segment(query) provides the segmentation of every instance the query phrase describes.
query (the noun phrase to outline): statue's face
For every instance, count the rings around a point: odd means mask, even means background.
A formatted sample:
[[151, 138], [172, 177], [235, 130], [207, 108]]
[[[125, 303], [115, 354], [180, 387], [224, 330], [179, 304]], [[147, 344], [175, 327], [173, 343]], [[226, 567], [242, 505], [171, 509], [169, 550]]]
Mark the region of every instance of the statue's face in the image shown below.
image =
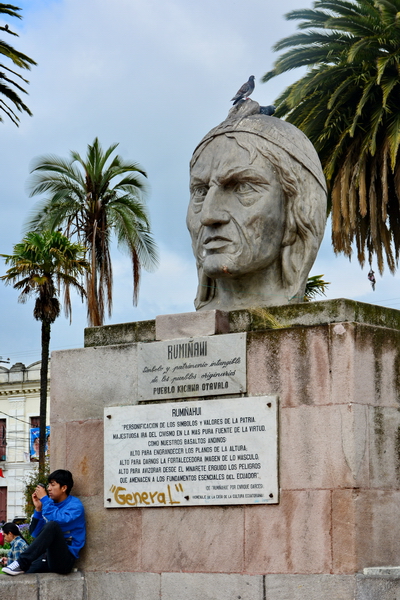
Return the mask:
[[[190, 187], [191, 195], [187, 218], [187, 225], [191, 235], [194, 253], [205, 274], [214, 279], [233, 276], [240, 276], [262, 270], [267, 268], [279, 258], [284, 232], [285, 219], [284, 194], [273, 165], [260, 154], [250, 165], [250, 154], [233, 140], [224, 136], [219, 136], [205, 147], [191, 171]], [[237, 134], [237, 139], [242, 136], [244, 141], [247, 134]]]

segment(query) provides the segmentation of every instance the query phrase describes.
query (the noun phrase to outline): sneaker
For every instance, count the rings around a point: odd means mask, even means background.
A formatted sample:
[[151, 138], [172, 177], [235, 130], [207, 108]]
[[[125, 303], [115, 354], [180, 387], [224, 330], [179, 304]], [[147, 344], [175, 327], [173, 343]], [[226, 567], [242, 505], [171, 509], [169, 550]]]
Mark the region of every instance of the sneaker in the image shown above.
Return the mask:
[[5, 573], [11, 575], [17, 575], [24, 574], [24, 572], [20, 567], [18, 562], [14, 561], [9, 565], [5, 567], [3, 567], [3, 573]]

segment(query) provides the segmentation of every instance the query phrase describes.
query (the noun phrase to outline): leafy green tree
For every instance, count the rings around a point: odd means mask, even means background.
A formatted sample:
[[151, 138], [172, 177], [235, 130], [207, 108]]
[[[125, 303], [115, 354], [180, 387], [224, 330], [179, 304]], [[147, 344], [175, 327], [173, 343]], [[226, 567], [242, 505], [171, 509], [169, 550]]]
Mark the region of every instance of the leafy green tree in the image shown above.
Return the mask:
[[36, 159], [30, 190], [30, 196], [46, 193], [46, 198], [38, 203], [35, 214], [28, 224], [27, 229], [37, 230], [63, 228], [65, 235], [75, 238], [87, 248], [91, 270], [86, 275], [87, 308], [89, 325], [103, 325], [105, 306], [110, 317], [112, 310], [112, 267], [110, 253], [111, 236], [115, 233], [119, 245], [129, 253], [133, 270], [133, 303], [137, 304], [141, 267], [150, 270], [157, 265], [157, 250], [151, 234], [149, 220], [143, 197], [145, 171], [136, 163], [124, 161], [119, 155], [111, 156], [118, 144], [111, 145], [105, 152], [98, 141], [96, 137], [93, 144], [88, 146], [87, 155], [84, 160], [77, 152], [71, 152], [69, 161], [52, 155]]
[[[20, 117], [14, 111], [12, 106], [20, 112], [24, 111], [32, 116], [31, 112], [18, 95], [20, 92], [27, 93], [25, 89], [18, 83], [18, 80], [28, 84], [28, 80], [24, 79], [19, 73], [11, 69], [4, 64], [0, 62], [0, 110], [4, 112], [11, 120], [15, 125], [19, 126]], [[20, 68], [30, 70], [31, 65], [36, 65], [35, 61], [24, 54], [16, 50], [5, 41], [0, 40], [0, 54], [13, 62], [15, 66]], [[6, 15], [20, 19], [22, 18], [19, 12], [21, 8], [8, 4], [0, 3], [0, 15]], [[8, 35], [18, 36], [18, 34], [10, 30], [8, 24], [0, 26], [0, 30]], [[0, 122], [4, 121], [0, 113]], [[18, 78], [16, 82], [13, 76]]]
[[70, 287], [74, 288], [83, 299], [86, 292], [78, 280], [90, 267], [84, 257], [86, 249], [81, 244], [73, 243], [59, 232], [46, 231], [41, 234], [34, 232], [28, 233], [22, 241], [14, 246], [12, 255], [1, 254], [5, 261], [10, 267], [0, 279], [20, 291], [19, 301], [24, 303], [32, 296], [36, 297], [33, 314], [36, 320], [41, 321], [41, 371], [40, 394], [40, 415], [39, 470], [43, 472], [45, 461], [46, 419], [48, 374], [49, 352], [51, 325], [60, 314], [60, 302], [58, 298], [62, 285], [64, 292], [64, 307], [65, 315], [71, 317], [71, 310]]
[[298, 67], [307, 67], [306, 73], [279, 96], [275, 116], [284, 117], [303, 131], [315, 145], [320, 157], [328, 184], [332, 213], [332, 239], [334, 250], [350, 257], [355, 241], [360, 265], [364, 265], [367, 253], [370, 264], [375, 253], [379, 271], [383, 273], [385, 256], [391, 273], [396, 271], [400, 249], [400, 163], [398, 154], [400, 139], [400, 29], [398, 19], [400, 11], [400, 0], [317, 0], [311, 9], [294, 10], [286, 15], [286, 19], [299, 21], [298, 27], [301, 31], [279, 41], [274, 50], [284, 51], [275, 63], [273, 70], [264, 75], [263, 80], [267, 81], [279, 74]]

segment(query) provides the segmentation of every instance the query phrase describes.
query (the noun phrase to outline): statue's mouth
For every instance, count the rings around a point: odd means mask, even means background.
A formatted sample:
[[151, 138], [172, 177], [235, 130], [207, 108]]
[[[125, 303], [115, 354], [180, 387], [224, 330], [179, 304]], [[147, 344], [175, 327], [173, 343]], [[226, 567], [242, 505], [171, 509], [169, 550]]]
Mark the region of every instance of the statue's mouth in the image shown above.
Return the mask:
[[219, 236], [207, 236], [204, 240], [203, 245], [209, 247], [213, 247], [225, 245], [233, 241], [229, 238], [222, 236], [217, 235]]

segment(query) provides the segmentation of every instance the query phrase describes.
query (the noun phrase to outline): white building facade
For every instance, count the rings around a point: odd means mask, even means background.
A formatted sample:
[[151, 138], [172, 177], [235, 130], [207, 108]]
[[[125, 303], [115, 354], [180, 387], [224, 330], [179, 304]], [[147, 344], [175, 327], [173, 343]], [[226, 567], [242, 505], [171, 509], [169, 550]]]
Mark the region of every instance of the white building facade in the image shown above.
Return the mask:
[[[17, 363], [8, 369], [0, 365], [0, 520], [11, 521], [15, 518], [24, 516], [24, 499], [23, 494], [27, 478], [37, 466], [38, 462], [32, 462], [30, 451], [30, 431], [32, 427], [37, 427], [39, 422], [40, 392], [40, 361], [26, 367], [23, 363]], [[49, 422], [49, 393], [48, 395], [47, 417]]]

